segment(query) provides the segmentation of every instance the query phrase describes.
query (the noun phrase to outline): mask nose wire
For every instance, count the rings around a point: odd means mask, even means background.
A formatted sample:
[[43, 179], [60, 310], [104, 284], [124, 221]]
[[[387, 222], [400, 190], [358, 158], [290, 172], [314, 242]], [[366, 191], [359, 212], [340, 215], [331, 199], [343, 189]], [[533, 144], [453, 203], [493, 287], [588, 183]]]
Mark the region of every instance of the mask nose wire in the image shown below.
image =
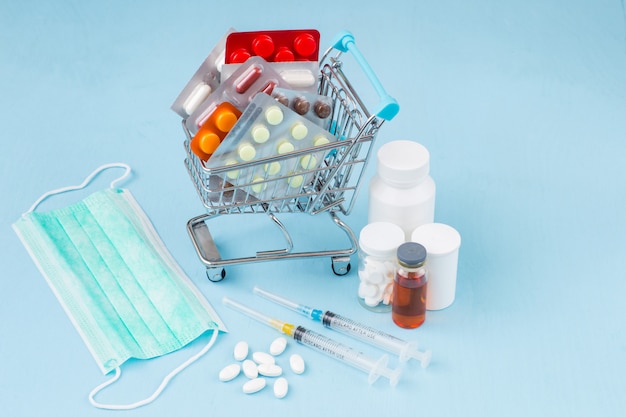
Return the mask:
[[84, 188], [100, 173], [105, 170], [112, 168], [122, 168], [126, 170], [122, 175], [110, 183], [110, 187], [113, 188], [120, 182], [126, 179], [130, 175], [131, 169], [129, 165], [124, 163], [117, 162], [115, 163], [103, 164], [86, 177], [82, 183], [78, 185], [68, 186], [48, 191], [38, 198], [27, 211], [26, 213], [29, 213], [33, 211], [46, 199], [51, 196], [71, 191], [79, 190]]

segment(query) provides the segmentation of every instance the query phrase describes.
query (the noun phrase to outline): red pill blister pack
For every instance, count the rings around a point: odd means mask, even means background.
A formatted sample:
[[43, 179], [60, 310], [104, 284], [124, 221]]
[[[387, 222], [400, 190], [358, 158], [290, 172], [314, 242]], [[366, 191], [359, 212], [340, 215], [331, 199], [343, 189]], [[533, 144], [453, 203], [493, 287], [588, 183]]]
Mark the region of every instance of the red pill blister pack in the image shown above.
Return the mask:
[[319, 31], [312, 29], [302, 30], [284, 30], [241, 32], [230, 33], [226, 41], [225, 64], [242, 63], [253, 56], [259, 56], [270, 62], [309, 61], [318, 61], [320, 36]]
[[252, 57], [234, 72], [226, 81], [222, 82], [219, 86], [185, 121], [186, 126], [192, 135], [195, 135], [202, 126], [209, 118], [217, 106], [223, 102], [228, 102], [241, 111], [245, 110], [247, 106], [257, 93], [262, 92], [270, 95], [276, 87], [291, 88], [278, 73], [271, 68], [267, 61], [260, 57]]

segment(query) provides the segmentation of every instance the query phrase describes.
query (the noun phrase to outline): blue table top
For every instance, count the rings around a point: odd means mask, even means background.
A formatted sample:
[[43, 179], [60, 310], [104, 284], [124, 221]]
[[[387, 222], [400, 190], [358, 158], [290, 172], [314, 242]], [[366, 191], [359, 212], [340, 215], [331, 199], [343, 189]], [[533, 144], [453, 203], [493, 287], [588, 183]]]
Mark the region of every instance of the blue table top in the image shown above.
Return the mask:
[[[375, 8], [358, 1], [305, 3], [266, 2], [262, 11], [256, 2], [78, 2], [10, 1], [0, 5], [0, 83], [2, 222], [1, 339], [0, 403], [6, 416], [103, 415], [111, 412], [92, 408], [86, 395], [106, 379], [10, 226], [45, 191], [78, 183], [98, 165], [120, 161], [130, 164], [134, 173], [124, 185], [136, 197], [176, 260], [229, 327], [207, 354], [177, 377], [152, 404], [130, 411], [126, 415], [276, 415], [295, 411], [304, 415], [427, 415], [432, 416], [623, 415], [626, 411], [625, 253], [626, 23], [623, 1], [560, 1], [502, 2], [489, 0], [409, 2], [393, 0]], [[437, 184], [436, 221], [453, 225], [462, 236], [455, 303], [445, 310], [428, 312], [425, 324], [416, 330], [399, 329], [387, 315], [368, 312], [357, 303], [357, 268], [341, 278], [334, 275], [328, 257], [230, 266], [222, 283], [209, 282], [185, 229], [187, 220], [205, 212], [185, 169], [180, 118], [168, 107], [206, 55], [230, 26], [240, 30], [317, 28], [326, 47], [338, 31], [349, 29], [389, 93], [401, 104], [398, 116], [381, 128], [375, 147], [394, 139], [411, 139], [426, 145], [431, 154], [431, 174]], [[280, 360], [285, 364], [290, 353], [300, 353], [308, 369], [301, 376], [285, 371], [291, 390], [283, 400], [275, 399], [269, 387], [251, 396], [241, 393], [244, 377], [220, 383], [217, 372], [232, 361], [234, 344], [245, 339], [253, 350], [267, 350], [278, 333], [222, 305], [224, 295], [379, 356], [380, 351], [309, 322], [252, 294], [255, 284], [309, 305], [332, 310], [433, 350], [433, 361], [425, 371], [416, 363], [406, 363], [400, 382], [394, 389], [381, 380], [369, 386], [364, 373], [291, 341]], [[129, 403], [149, 396], [168, 372], [204, 346], [210, 334], [161, 359], [125, 363], [121, 380], [98, 396], [102, 402]], [[275, 238], [264, 215], [220, 217], [211, 221], [213, 235], [225, 250], [258, 251]], [[326, 215], [284, 215], [284, 223], [308, 245], [325, 248], [346, 244]], [[367, 222], [367, 191], [362, 191], [351, 214], [343, 219], [357, 233]], [[43, 209], [85, 197], [85, 192], [45, 202]], [[105, 188], [115, 174], [100, 175], [90, 190]], [[371, 163], [364, 175], [365, 185], [375, 170]]]

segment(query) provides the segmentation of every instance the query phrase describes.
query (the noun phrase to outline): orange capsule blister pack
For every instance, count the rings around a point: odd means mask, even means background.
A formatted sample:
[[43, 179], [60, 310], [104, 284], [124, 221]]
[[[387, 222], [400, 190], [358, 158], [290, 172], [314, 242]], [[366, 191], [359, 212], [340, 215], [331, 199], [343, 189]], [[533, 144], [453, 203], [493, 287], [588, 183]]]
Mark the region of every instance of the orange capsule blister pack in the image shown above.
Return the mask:
[[241, 111], [228, 102], [222, 102], [217, 105], [208, 118], [191, 140], [190, 145], [191, 150], [201, 159], [206, 161], [215, 151], [236, 123], [241, 115]]
[[248, 60], [239, 68], [212, 93], [185, 121], [186, 126], [192, 135], [195, 135], [203, 124], [208, 120], [211, 114], [220, 103], [228, 102], [241, 111], [243, 111], [257, 93], [262, 92], [269, 94], [277, 87], [291, 88], [291, 86], [284, 81], [268, 64], [262, 57], [253, 57]]

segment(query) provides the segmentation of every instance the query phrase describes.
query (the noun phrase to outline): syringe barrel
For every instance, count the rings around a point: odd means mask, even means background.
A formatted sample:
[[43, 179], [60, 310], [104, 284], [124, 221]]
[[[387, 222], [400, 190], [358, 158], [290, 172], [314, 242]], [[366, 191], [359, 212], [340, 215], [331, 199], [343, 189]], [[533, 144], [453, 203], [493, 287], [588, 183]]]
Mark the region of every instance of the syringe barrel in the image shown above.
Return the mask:
[[382, 331], [326, 310], [322, 317], [322, 322], [325, 326], [358, 339], [392, 353], [399, 355], [408, 342]]
[[348, 364], [369, 374], [376, 368], [378, 360], [343, 344], [313, 331], [307, 329], [299, 325], [294, 332], [293, 337], [297, 342], [315, 349], [325, 354]]

